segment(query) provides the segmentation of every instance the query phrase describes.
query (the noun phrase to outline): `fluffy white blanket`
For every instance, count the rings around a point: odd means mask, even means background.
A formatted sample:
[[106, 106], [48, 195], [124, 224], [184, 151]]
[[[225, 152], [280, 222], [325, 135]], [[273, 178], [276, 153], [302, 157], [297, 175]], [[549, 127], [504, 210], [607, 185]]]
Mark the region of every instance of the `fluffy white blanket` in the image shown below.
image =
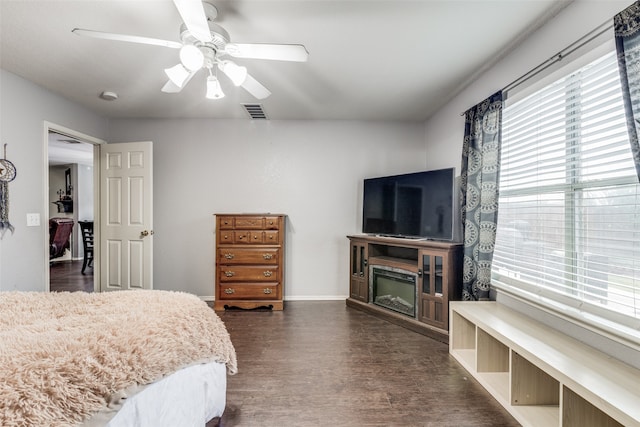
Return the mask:
[[195, 296], [183, 293], [160, 291], [125, 291], [99, 294], [77, 293], [36, 293], [0, 292], [0, 426], [65, 426], [76, 425], [103, 408], [118, 392], [134, 385], [148, 384], [172, 372], [195, 363], [212, 362], [226, 363], [228, 374], [235, 374], [237, 370], [236, 354], [225, 326], [213, 310]]

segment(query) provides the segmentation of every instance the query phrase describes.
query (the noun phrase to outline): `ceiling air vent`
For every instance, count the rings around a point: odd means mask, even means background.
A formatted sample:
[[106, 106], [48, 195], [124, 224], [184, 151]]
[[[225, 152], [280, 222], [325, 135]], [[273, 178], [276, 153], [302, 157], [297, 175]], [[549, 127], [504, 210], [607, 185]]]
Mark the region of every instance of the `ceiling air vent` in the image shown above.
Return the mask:
[[251, 119], [259, 119], [266, 120], [268, 119], [266, 114], [263, 109], [262, 104], [242, 104]]

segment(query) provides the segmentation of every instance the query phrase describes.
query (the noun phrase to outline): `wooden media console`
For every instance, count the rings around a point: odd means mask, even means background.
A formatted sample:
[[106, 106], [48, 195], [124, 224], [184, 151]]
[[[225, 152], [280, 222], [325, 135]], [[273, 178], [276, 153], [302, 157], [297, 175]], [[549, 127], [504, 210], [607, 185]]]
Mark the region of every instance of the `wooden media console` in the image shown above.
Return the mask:
[[373, 236], [368, 235], [353, 235], [348, 237], [350, 241], [350, 292], [346, 304], [444, 342], [448, 342], [449, 310], [449, 301], [460, 299], [462, 276], [462, 244], [418, 239]]

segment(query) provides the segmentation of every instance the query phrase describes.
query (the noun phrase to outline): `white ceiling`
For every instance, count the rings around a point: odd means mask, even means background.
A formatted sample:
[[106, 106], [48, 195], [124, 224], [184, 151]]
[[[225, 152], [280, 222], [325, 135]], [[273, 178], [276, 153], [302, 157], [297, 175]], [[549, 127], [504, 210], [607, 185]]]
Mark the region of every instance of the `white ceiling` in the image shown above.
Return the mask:
[[71, 164], [75, 163], [89, 166], [93, 166], [93, 144], [81, 142], [73, 138], [50, 131], [48, 135], [48, 158], [50, 166]]
[[[310, 54], [306, 63], [253, 60], [236, 60], [273, 93], [268, 99], [257, 101], [243, 89], [223, 84], [226, 97], [220, 100], [209, 100], [204, 97], [205, 73], [201, 70], [180, 94], [167, 94], [159, 91], [167, 80], [163, 70], [178, 63], [177, 50], [154, 46], [81, 37], [70, 32], [75, 27], [177, 41], [181, 20], [172, 0], [0, 0], [0, 67], [40, 85], [104, 116], [112, 118], [248, 118], [240, 104], [261, 102], [270, 119], [335, 119], [423, 121], [449, 100], [483, 70], [570, 2], [557, 0], [256, 0], [213, 1], [220, 13], [216, 21], [230, 33], [231, 41], [249, 43], [299, 43], [305, 45]], [[116, 101], [103, 101], [98, 95], [107, 89], [120, 95]]]

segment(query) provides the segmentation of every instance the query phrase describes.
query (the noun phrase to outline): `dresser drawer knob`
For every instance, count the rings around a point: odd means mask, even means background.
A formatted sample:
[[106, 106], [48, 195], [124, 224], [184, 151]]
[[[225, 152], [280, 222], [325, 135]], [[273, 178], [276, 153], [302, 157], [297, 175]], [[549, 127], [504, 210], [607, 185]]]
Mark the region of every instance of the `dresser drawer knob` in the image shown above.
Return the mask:
[[265, 288], [263, 291], [264, 294], [271, 294], [272, 292], [273, 291], [269, 288]]
[[235, 272], [231, 271], [225, 271], [224, 273], [226, 277], [233, 277], [235, 274]]
[[263, 259], [267, 260], [271, 260], [273, 257], [273, 255], [271, 254], [263, 254]]
[[263, 274], [265, 277], [271, 277], [273, 274], [273, 272], [268, 270], [266, 271], [264, 271]]
[[225, 294], [234, 294], [235, 292], [236, 291], [232, 288], [228, 288], [224, 290]]
[[226, 253], [225, 255], [224, 253], [224, 258], [230, 260], [234, 259], [235, 255], [232, 253]]

